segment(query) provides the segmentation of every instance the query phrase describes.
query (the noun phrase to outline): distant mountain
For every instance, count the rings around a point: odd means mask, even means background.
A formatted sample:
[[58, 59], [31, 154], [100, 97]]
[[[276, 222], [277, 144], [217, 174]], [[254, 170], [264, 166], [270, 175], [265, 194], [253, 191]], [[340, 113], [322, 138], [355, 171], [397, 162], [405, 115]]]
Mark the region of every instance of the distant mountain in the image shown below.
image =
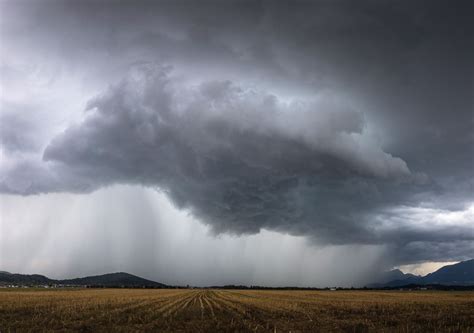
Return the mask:
[[400, 270], [399, 269], [395, 269], [388, 272], [385, 272], [383, 276], [383, 280], [379, 281], [384, 283], [395, 280], [413, 279], [417, 279], [421, 276], [414, 275], [409, 273], [404, 273]]
[[86, 286], [109, 287], [138, 287], [161, 288], [166, 287], [166, 285], [130, 274], [122, 272], [80, 278], [60, 280], [51, 279], [42, 275], [36, 275], [14, 274], [4, 271], [0, 271], [0, 284], [29, 285], [51, 285], [56, 284], [67, 285]]
[[445, 266], [441, 268], [434, 272], [427, 275], [423, 278], [425, 283], [436, 284], [467, 285], [474, 285], [474, 259], [469, 260], [461, 262], [456, 264]]
[[387, 272], [387, 276], [391, 276], [396, 277], [393, 279], [385, 280], [379, 280], [379, 282], [367, 285], [367, 287], [373, 288], [394, 287], [409, 285], [426, 285], [431, 284], [459, 286], [465, 286], [474, 285], [474, 259], [464, 261], [456, 264], [445, 266], [432, 273], [428, 274], [423, 277], [410, 274], [396, 273]]
[[153, 281], [149, 280], [130, 274], [123, 272], [113, 273], [88, 277], [71, 279], [65, 280], [61, 280], [61, 284], [78, 285], [92, 285], [110, 287], [116, 286], [137, 287], [154, 287], [159, 288], [166, 287], [166, 285]]
[[390, 283], [394, 281], [414, 281], [420, 278], [420, 276], [418, 276], [408, 273], [406, 274], [402, 272], [402, 271], [398, 269], [393, 270], [381, 273], [377, 280], [379, 282], [375, 282], [367, 285], [367, 287], [372, 288], [380, 288], [385, 286], [385, 284]]

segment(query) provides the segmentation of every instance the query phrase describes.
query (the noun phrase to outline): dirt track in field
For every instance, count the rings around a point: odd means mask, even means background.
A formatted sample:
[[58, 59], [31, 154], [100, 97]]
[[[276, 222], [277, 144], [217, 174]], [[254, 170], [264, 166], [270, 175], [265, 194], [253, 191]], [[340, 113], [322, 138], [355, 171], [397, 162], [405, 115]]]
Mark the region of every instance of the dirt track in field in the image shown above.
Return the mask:
[[391, 332], [474, 332], [474, 292], [380, 292], [358, 291], [268, 291], [190, 289], [145, 290], [119, 289], [45, 290], [14, 290], [0, 290], [0, 331], [128, 331], [219, 332], [327, 332], [335, 331], [352, 332], [382, 331]]

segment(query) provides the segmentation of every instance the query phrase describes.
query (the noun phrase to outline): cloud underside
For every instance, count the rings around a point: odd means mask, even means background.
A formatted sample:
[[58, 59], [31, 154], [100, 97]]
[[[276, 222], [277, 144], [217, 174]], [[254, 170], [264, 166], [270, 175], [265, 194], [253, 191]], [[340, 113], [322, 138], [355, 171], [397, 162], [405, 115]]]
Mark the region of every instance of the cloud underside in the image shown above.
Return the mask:
[[[403, 246], [412, 242], [439, 242], [439, 233], [423, 232], [413, 225], [386, 226], [388, 209], [397, 205], [412, 205], [417, 203], [414, 195], [434, 189], [424, 176], [411, 172], [404, 161], [382, 150], [365, 131], [365, 121], [362, 113], [351, 109], [348, 105], [322, 94], [310, 100], [283, 101], [273, 94], [245, 87], [229, 81], [218, 81], [187, 84], [173, 77], [172, 69], [154, 64], [135, 67], [126, 78], [90, 101], [83, 121], [70, 127], [53, 139], [44, 151], [43, 161], [16, 166], [13, 175], [2, 183], [2, 191], [20, 194], [34, 194], [63, 191], [70, 192], [88, 192], [114, 184], [138, 184], [164, 191], [177, 207], [188, 210], [217, 233], [228, 232], [239, 234], [258, 233], [262, 228], [315, 238], [319, 243], [340, 244], [364, 244], [391, 243], [395, 246]], [[443, 235], [458, 240], [462, 229]]]

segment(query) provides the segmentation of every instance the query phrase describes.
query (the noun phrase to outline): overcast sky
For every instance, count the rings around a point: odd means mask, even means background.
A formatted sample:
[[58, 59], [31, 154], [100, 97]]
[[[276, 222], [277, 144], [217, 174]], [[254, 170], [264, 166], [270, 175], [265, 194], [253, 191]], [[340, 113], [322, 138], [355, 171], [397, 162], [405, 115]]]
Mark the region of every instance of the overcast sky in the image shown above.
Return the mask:
[[201, 285], [230, 283], [303, 286], [360, 285], [371, 280], [376, 272], [396, 267], [423, 274], [445, 263], [474, 258], [474, 50], [473, 1], [224, 1], [24, 1], [2, 0], [0, 4], [0, 270], [45, 274], [56, 278], [125, 271], [167, 283]]

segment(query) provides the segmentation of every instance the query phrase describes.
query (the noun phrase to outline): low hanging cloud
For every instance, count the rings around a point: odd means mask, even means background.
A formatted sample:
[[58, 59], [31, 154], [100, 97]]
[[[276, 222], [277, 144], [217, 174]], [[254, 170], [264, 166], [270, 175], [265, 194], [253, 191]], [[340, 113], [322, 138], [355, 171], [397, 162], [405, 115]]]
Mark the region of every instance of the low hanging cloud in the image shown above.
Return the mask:
[[[68, 128], [53, 139], [44, 151], [43, 160], [15, 165], [2, 183], [2, 192], [21, 194], [33, 194], [63, 191], [85, 193], [114, 184], [137, 184], [156, 188], [166, 193], [177, 207], [188, 210], [218, 233], [252, 234], [264, 229], [309, 236], [320, 243], [341, 244], [373, 244], [387, 242], [398, 244], [400, 231], [409, 234], [403, 240], [430, 241], [430, 235], [408, 225], [393, 233], [391, 228], [379, 223], [375, 213], [394, 206], [410, 202], [416, 193], [433, 188], [424, 175], [411, 171], [403, 160], [384, 151], [366, 131], [366, 119], [361, 111], [351, 109], [347, 103], [323, 92], [310, 100], [283, 99], [271, 93], [250, 88], [228, 81], [190, 82], [174, 75], [171, 68], [155, 64], [143, 64], [134, 68], [125, 79], [89, 101], [84, 120]], [[456, 239], [457, 233], [448, 238]]]

